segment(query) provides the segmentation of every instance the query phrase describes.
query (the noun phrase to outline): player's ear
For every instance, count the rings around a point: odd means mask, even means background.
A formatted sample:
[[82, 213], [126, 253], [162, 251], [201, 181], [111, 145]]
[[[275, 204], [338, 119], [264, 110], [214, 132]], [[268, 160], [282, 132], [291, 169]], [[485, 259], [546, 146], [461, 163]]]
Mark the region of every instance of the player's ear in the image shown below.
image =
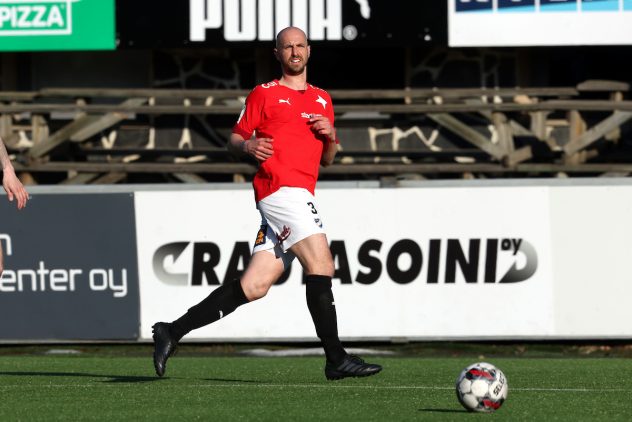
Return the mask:
[[309, 45], [307, 45], [307, 56], [308, 60], [311, 54], [311, 46]]
[[275, 58], [279, 61], [281, 61], [279, 55], [278, 49], [276, 48], [274, 48], [273, 51]]

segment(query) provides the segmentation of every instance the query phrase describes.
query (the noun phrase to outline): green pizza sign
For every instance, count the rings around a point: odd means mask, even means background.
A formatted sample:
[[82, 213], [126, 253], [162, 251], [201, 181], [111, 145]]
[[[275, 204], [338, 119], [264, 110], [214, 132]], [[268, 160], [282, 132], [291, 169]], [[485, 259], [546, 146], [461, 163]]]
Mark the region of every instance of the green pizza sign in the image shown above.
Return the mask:
[[0, 0], [0, 51], [31, 51], [54, 50], [110, 50], [115, 48], [115, 0]]

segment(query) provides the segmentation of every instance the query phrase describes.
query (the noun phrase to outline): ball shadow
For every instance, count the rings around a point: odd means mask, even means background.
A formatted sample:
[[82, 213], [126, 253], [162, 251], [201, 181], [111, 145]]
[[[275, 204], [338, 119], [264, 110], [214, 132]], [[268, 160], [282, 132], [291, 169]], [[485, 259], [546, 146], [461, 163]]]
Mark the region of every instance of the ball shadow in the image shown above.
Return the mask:
[[419, 412], [424, 412], [443, 413], [468, 413], [468, 411], [464, 409], [454, 409], [434, 408], [421, 408], [423, 409], [418, 409]]

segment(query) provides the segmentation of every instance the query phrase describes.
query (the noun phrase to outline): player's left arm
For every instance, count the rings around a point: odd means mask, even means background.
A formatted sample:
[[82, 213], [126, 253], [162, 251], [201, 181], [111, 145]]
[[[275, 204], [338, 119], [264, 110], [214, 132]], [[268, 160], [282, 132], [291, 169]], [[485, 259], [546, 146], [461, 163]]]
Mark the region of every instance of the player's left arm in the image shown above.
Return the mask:
[[338, 142], [335, 129], [332, 122], [325, 116], [316, 116], [309, 119], [312, 130], [317, 134], [323, 143], [323, 150], [320, 163], [322, 166], [326, 167], [332, 164], [337, 151], [337, 146]]
[[332, 132], [332, 136], [327, 138], [327, 141], [324, 142], [323, 151], [321, 159], [321, 166], [326, 167], [334, 163], [333, 162], [338, 150], [338, 142], [335, 130], [335, 127]]
[[331, 98], [327, 96], [329, 105], [324, 116], [315, 116], [310, 119], [310, 123], [313, 131], [317, 134], [323, 143], [323, 149], [320, 164], [324, 167], [331, 165], [334, 161], [335, 156], [337, 152], [339, 142], [334, 125], [334, 115], [333, 108], [331, 104]]

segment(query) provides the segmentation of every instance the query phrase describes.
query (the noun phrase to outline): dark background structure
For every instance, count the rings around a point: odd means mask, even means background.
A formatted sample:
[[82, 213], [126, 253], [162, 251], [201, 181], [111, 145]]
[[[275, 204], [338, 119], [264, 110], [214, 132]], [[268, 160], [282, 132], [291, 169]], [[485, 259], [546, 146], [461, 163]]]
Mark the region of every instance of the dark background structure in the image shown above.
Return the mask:
[[[309, 80], [331, 92], [336, 104], [342, 150], [335, 165], [323, 172], [323, 179], [384, 179], [597, 176], [601, 175], [628, 175], [632, 169], [629, 124], [632, 103], [628, 103], [632, 50], [630, 46], [456, 48], [448, 46], [448, 2], [441, 0], [410, 2], [370, 1], [370, 17], [363, 16], [360, 1], [342, 0], [343, 25], [355, 27], [354, 39], [312, 40], [313, 56], [309, 66]], [[240, 181], [250, 179], [256, 164], [228, 153], [224, 148], [233, 123], [250, 88], [278, 76], [278, 64], [272, 55], [273, 41], [227, 42], [219, 30], [207, 30], [205, 42], [189, 41], [189, 2], [116, 1], [116, 51], [0, 52], [0, 133], [15, 159], [23, 180], [28, 183], [126, 183]]]

